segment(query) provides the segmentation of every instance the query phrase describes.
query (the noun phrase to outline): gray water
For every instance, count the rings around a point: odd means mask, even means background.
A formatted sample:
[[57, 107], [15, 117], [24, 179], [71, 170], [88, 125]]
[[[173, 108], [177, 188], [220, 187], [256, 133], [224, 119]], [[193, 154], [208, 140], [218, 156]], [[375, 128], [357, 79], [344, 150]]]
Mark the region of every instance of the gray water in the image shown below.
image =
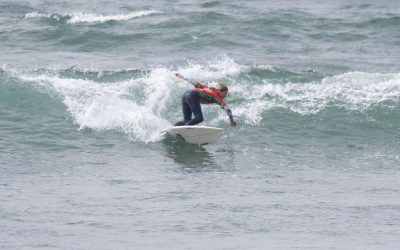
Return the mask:
[[[0, 224], [0, 249], [398, 249], [400, 230], [400, 170], [400, 90], [399, 44], [400, 4], [396, 1], [338, 1], [334, 3], [279, 1], [154, 1], [150, 3], [134, 1], [0, 1]], [[176, 71], [185, 76], [213, 84], [223, 82], [229, 86], [228, 101], [239, 127], [231, 129], [227, 115], [216, 105], [203, 105], [204, 125], [225, 128], [224, 136], [215, 144], [201, 147], [161, 136], [163, 130], [182, 118], [179, 98], [191, 85], [173, 76]]]

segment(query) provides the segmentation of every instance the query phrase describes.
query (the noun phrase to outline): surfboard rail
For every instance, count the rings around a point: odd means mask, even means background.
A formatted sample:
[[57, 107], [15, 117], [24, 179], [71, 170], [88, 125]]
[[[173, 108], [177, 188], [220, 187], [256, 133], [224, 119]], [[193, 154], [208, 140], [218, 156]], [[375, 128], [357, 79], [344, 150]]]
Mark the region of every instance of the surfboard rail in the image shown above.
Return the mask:
[[164, 132], [176, 138], [184, 141], [190, 143], [202, 145], [216, 143], [219, 138], [223, 135], [224, 130], [221, 128], [205, 126], [173, 126], [164, 131]]

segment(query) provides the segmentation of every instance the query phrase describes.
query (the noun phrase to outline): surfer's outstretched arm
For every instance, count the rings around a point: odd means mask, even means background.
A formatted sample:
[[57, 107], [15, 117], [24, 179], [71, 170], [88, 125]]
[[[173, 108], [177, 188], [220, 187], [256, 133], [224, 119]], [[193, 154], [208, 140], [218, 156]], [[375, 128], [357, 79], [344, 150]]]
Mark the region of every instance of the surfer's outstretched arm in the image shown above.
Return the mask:
[[207, 84], [200, 82], [196, 81], [193, 79], [185, 78], [182, 74], [178, 73], [175, 73], [175, 74], [177, 77], [187, 81], [193, 85], [194, 87], [198, 88], [202, 88], [207, 87]]
[[237, 124], [233, 117], [231, 109], [226, 105], [225, 104], [224, 109], [228, 115], [230, 120], [231, 126], [235, 128], [236, 128]]

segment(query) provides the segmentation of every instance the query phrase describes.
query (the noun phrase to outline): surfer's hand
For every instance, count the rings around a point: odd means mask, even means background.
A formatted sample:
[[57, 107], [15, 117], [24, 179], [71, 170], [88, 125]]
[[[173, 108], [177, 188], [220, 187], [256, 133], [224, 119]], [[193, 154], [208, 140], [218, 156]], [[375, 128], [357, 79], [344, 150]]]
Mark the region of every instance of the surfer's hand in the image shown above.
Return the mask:
[[179, 73], [175, 73], [175, 76], [179, 78], [180, 78], [184, 77]]
[[234, 129], [235, 128], [237, 127], [237, 123], [235, 121], [231, 121], [231, 125]]

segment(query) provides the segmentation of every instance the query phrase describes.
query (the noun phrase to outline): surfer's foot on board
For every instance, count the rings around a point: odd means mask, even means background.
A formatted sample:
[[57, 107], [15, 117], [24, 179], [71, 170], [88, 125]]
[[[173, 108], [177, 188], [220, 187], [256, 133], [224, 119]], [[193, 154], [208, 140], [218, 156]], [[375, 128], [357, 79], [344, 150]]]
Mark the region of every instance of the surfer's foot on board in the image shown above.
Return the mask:
[[183, 126], [187, 124], [183, 121], [179, 121], [181, 122], [176, 122], [174, 126]]

